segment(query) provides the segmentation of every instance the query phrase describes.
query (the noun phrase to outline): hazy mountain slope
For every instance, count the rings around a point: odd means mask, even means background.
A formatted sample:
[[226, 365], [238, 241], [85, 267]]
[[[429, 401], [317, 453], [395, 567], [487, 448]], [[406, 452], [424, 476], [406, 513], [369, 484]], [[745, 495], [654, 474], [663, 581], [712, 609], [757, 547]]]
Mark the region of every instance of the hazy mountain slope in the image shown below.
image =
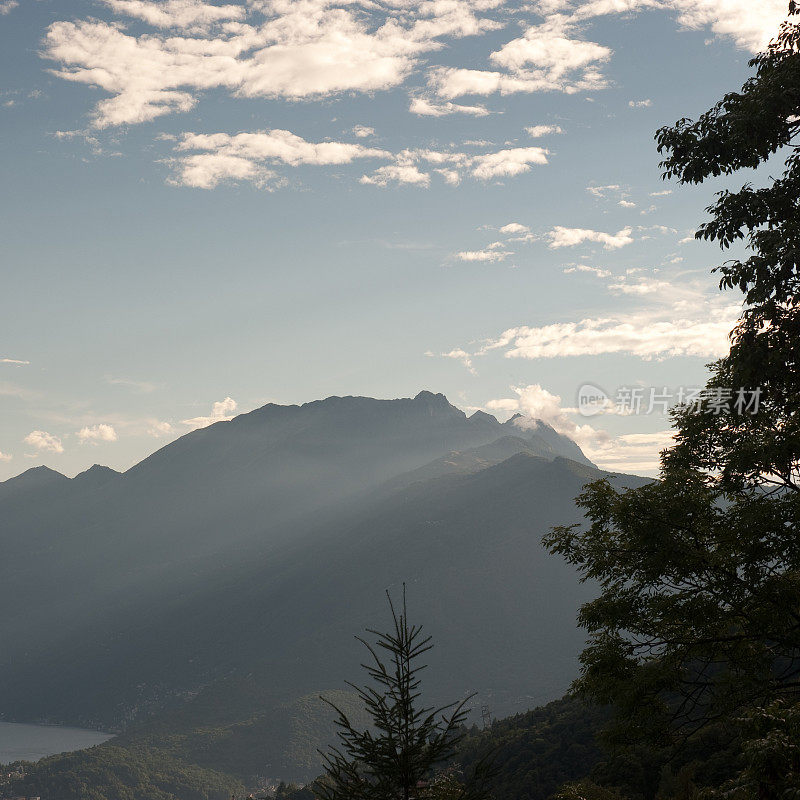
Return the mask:
[[450, 474], [470, 474], [495, 465], [515, 455], [522, 453], [550, 460], [555, 459], [558, 455], [549, 444], [538, 438], [532, 439], [525, 439], [518, 436], [507, 435], [489, 444], [465, 450], [456, 450], [417, 469], [403, 474], [387, 482], [382, 489], [396, 490], [414, 483]]
[[502, 714], [557, 696], [574, 676], [582, 638], [574, 623], [577, 607], [591, 592], [561, 560], [545, 553], [538, 542], [549, 526], [579, 519], [572, 500], [584, 483], [600, 474], [596, 469], [563, 459], [552, 461], [520, 454], [496, 466], [468, 475], [445, 475], [349, 504], [318, 528], [246, 565], [221, 569], [188, 592], [138, 598], [99, 625], [90, 625], [52, 650], [0, 675], [0, 709], [25, 718], [46, 713], [63, 718], [114, 721], [168, 704], [175, 693], [244, 673], [288, 699], [356, 676], [361, 655], [351, 636], [365, 627], [385, 624], [384, 589], [408, 582], [411, 609], [437, 639], [427, 686], [442, 699], [477, 689]]
[[353, 397], [335, 397], [298, 406], [271, 405], [181, 437], [120, 476], [97, 466], [71, 481], [41, 467], [0, 485], [0, 546], [5, 554], [0, 566], [0, 605], [10, 611], [0, 618], [0, 639], [6, 643], [0, 661], [14, 661], [19, 653], [48, 652], [54, 639], [67, 641], [89, 620], [101, 616], [114, 620], [142, 596], [156, 597], [192, 593], [205, 576], [214, 576], [221, 567], [264, 554], [315, 523], [326, 507], [366, 492], [402, 472], [421, 466], [449, 452], [487, 444], [513, 431], [544, 451], [549, 445], [555, 454], [571, 451], [572, 443], [552, 447], [536, 431], [526, 432], [481, 413], [468, 417], [442, 396], [423, 391], [413, 399], [387, 400]]

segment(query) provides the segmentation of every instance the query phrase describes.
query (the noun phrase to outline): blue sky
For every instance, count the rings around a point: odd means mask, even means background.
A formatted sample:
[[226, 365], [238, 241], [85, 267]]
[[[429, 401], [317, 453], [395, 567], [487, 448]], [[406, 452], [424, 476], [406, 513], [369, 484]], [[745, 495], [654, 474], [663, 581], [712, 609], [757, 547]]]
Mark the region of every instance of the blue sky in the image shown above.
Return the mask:
[[[651, 413], [628, 413], [626, 390], [672, 394], [703, 383], [705, 363], [722, 354], [739, 298], [720, 294], [708, 269], [721, 259], [716, 248], [690, 240], [717, 186], [683, 187], [661, 183], [653, 135], [660, 125], [700, 113], [748, 76], [747, 60], [777, 31], [784, 0], [541, 0], [527, 4], [488, 0], [244, 0], [227, 3], [192, 0], [0, 0], [0, 254], [3, 270], [0, 310], [0, 480], [42, 463], [72, 475], [98, 461], [122, 469], [193, 428], [269, 402], [299, 403], [331, 395], [410, 396], [424, 388], [443, 392], [461, 408], [538, 415], [574, 438], [603, 467], [652, 474], [670, 432], [661, 404]], [[574, 410], [584, 383], [600, 386], [611, 399], [605, 413], [587, 419]]]

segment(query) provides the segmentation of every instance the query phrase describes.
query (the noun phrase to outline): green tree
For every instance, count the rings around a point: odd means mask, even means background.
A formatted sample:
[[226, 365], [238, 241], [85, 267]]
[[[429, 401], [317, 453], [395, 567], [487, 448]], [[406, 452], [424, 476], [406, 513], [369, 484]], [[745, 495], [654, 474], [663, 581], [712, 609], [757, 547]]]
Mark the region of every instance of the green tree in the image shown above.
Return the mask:
[[486, 796], [483, 787], [484, 762], [480, 763], [471, 779], [465, 782], [453, 771], [436, 772], [436, 767], [451, 759], [466, 732], [463, 725], [468, 714], [467, 704], [471, 698], [438, 708], [420, 706], [420, 673], [424, 666], [418, 660], [432, 649], [431, 637], [424, 637], [420, 626], [409, 624], [404, 586], [402, 611], [397, 612], [387, 591], [394, 629], [387, 633], [369, 630], [377, 639], [375, 646], [356, 636], [370, 653], [370, 663], [363, 665], [372, 683], [363, 687], [347, 682], [358, 694], [372, 721], [371, 729], [360, 731], [352, 725], [346, 714], [331, 702], [326, 700], [336, 712], [340, 745], [323, 754], [326, 774], [315, 784], [315, 793], [324, 800], [478, 800]]
[[[738, 289], [744, 294], [741, 318], [732, 333], [730, 353], [711, 366], [711, 374], [699, 403], [674, 410], [675, 445], [663, 453], [660, 480], [639, 489], [617, 493], [606, 480], [589, 485], [578, 500], [590, 523], [588, 528], [559, 527], [545, 538], [545, 545], [578, 567], [584, 579], [598, 582], [601, 596], [581, 608], [579, 622], [590, 633], [576, 689], [598, 702], [612, 703], [618, 713], [611, 740], [621, 742], [648, 741], [671, 747], [712, 723], [747, 736], [739, 721], [779, 702], [794, 706], [800, 697], [800, 283], [800, 153], [795, 139], [800, 128], [800, 28], [791, 17], [765, 52], [750, 61], [755, 72], [739, 92], [731, 93], [696, 121], [684, 119], [656, 133], [665, 177], [691, 184], [764, 164], [783, 173], [755, 189], [749, 182], [737, 191], [720, 191], [696, 237], [717, 242], [724, 249], [743, 243], [746, 253], [719, 266], [721, 289]], [[778, 797], [766, 781], [759, 796]]]

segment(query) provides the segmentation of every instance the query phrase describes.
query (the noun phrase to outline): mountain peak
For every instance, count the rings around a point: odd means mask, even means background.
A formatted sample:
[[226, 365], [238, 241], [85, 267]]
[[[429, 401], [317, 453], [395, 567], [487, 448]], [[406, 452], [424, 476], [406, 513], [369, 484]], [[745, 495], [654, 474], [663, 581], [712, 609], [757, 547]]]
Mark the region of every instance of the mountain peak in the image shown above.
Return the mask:
[[55, 481], [59, 481], [67, 477], [43, 464], [29, 469], [22, 473], [4, 482], [5, 486], [13, 484], [18, 485], [26, 484], [31, 485], [40, 485]]
[[93, 466], [75, 476], [72, 480], [81, 483], [96, 486], [102, 485], [120, 475], [120, 473], [107, 466], [95, 464]]
[[0, 484], [0, 497], [5, 498], [55, 486], [63, 482], [69, 482], [68, 478], [62, 474], [46, 466], [42, 465], [30, 469]]
[[481, 410], [476, 410], [468, 419], [478, 421], [479, 420], [486, 421], [492, 423], [498, 423], [497, 419], [492, 415], [485, 412]]
[[445, 395], [441, 393], [434, 393], [428, 390], [422, 390], [414, 397], [414, 401], [423, 402], [436, 405], [450, 407], [451, 405]]

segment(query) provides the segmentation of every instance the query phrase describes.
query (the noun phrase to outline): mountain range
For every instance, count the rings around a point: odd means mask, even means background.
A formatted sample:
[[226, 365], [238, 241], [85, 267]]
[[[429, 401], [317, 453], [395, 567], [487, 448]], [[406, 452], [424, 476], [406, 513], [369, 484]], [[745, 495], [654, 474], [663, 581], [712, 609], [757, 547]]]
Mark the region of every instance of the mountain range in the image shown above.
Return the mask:
[[[646, 479], [604, 473], [589, 461], [575, 443], [543, 422], [516, 417], [504, 424], [482, 411], [468, 417], [440, 394], [422, 392], [412, 399], [386, 400], [338, 396], [298, 406], [270, 405], [182, 436], [122, 474], [97, 465], [72, 479], [41, 466], [0, 484], [0, 641], [0, 715], [13, 720], [54, 720], [118, 730], [156, 742], [179, 734], [195, 742], [204, 726], [227, 731], [230, 752], [242, 741], [309, 695], [342, 688], [345, 680], [357, 680], [362, 654], [352, 635], [387, 624], [386, 590], [397, 597], [406, 583], [411, 615], [435, 638], [425, 685], [434, 701], [474, 692], [498, 714], [519, 711], [561, 695], [575, 675], [583, 637], [575, 625], [576, 609], [593, 594], [566, 563], [543, 550], [540, 537], [553, 525], [581, 522], [573, 500], [586, 482], [605, 476], [618, 486], [642, 484]], [[301, 777], [314, 772], [307, 752], [289, 758], [257, 750], [250, 761], [284, 759], [284, 769]], [[205, 743], [205, 767], [220, 768]]]

